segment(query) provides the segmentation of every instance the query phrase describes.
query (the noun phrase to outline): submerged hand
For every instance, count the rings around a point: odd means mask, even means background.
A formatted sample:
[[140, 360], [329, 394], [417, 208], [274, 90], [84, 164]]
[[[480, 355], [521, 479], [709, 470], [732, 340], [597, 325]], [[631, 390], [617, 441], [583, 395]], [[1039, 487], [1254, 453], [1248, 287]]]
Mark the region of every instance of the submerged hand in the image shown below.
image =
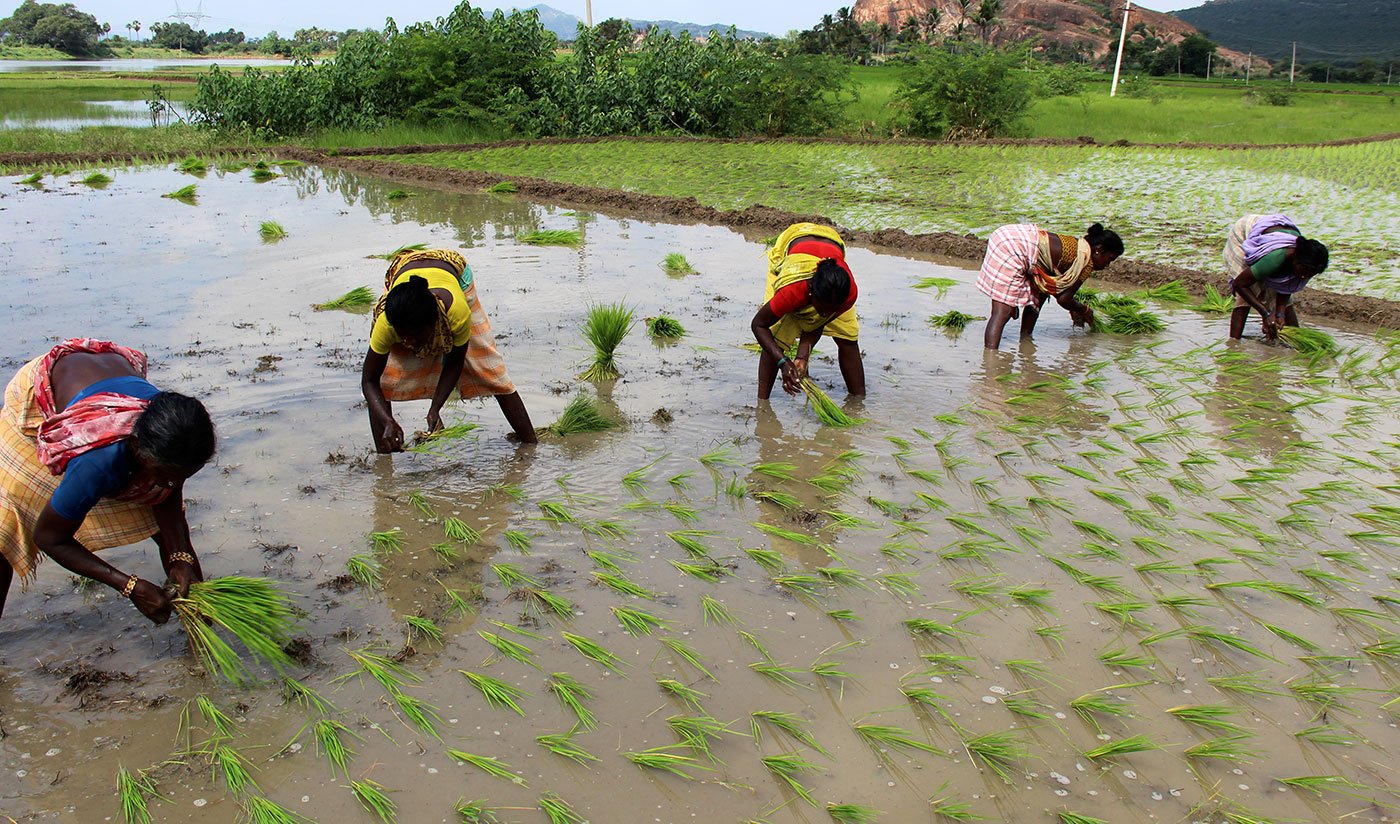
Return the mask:
[[1077, 326], [1083, 326], [1088, 324], [1092, 324], [1094, 317], [1093, 311], [1088, 305], [1080, 304], [1070, 309], [1072, 323]]
[[803, 359], [792, 359], [783, 363], [782, 369], [783, 387], [784, 391], [791, 395], [801, 391], [801, 380], [806, 377], [807, 369], [807, 361]]
[[163, 624], [168, 621], [173, 607], [170, 597], [166, 592], [151, 582], [144, 579], [139, 579], [129, 598], [139, 611], [154, 623]]

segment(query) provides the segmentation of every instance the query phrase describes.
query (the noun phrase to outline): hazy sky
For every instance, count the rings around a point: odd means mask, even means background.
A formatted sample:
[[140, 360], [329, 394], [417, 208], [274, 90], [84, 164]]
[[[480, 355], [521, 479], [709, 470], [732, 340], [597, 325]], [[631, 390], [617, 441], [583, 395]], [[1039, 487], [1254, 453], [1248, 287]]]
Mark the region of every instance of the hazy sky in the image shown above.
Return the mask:
[[[349, 28], [379, 28], [390, 15], [402, 26], [442, 16], [456, 4], [451, 0], [402, 0], [382, 4], [317, 0], [178, 0], [179, 7], [186, 11], [200, 10], [209, 16], [200, 26], [209, 31], [237, 28], [254, 37], [275, 29], [286, 37], [297, 29], [313, 26], [341, 30]], [[700, 24], [723, 23], [782, 35], [792, 29], [806, 29], [839, 6], [853, 4], [854, 0], [778, 0], [774, 3], [745, 0], [593, 0], [594, 22], [613, 17], [644, 19], [669, 19]], [[146, 25], [168, 19], [176, 10], [177, 0], [73, 0], [79, 8], [112, 25], [114, 33], [125, 34], [124, 25], [134, 19]], [[585, 0], [550, 0], [545, 5], [585, 18]], [[1168, 11], [1201, 5], [1202, 0], [1157, 0], [1146, 4], [1148, 8]], [[518, 3], [485, 1], [474, 4], [486, 9], [534, 6], [538, 0], [522, 0]], [[0, 6], [19, 5], [15, 0], [0, 0]]]

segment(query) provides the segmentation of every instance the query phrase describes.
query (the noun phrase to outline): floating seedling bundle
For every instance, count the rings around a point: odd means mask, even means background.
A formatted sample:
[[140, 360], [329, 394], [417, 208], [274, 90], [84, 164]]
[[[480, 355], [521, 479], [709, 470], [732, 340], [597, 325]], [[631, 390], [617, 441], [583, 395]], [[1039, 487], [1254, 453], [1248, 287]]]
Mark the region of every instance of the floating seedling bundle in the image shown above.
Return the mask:
[[549, 434], [562, 437], [578, 433], [606, 431], [617, 427], [617, 422], [605, 415], [595, 399], [581, 393], [568, 404], [558, 420], [553, 424], [540, 430], [540, 434]]
[[1285, 326], [1279, 329], [1279, 338], [1285, 343], [1304, 355], [1315, 356], [1335, 356], [1339, 350], [1336, 340], [1329, 334], [1316, 329], [1293, 326]]
[[235, 649], [220, 635], [219, 630], [226, 631], [241, 643], [253, 657], [280, 670], [292, 661], [284, 650], [296, 626], [296, 616], [287, 594], [276, 584], [268, 579], [239, 576], [230, 576], [192, 584], [187, 597], [174, 599], [175, 609], [188, 634], [191, 651], [209, 673], [234, 684], [243, 684], [253, 680], [250, 671]]
[[373, 305], [375, 301], [374, 293], [366, 286], [357, 287], [338, 297], [323, 303], [313, 304], [313, 308], [317, 311], [336, 310], [346, 310], [351, 311], [359, 309], [366, 309]]
[[665, 341], [674, 341], [686, 335], [686, 329], [675, 319], [665, 315], [655, 317], [646, 319], [647, 331], [652, 338]]
[[581, 235], [578, 231], [570, 230], [541, 230], [517, 235], [517, 239], [522, 243], [533, 245], [547, 245], [578, 246], [582, 241]]
[[684, 254], [678, 253], [668, 253], [661, 265], [667, 274], [673, 276], [681, 276], [698, 273], [697, 271], [687, 259]]
[[929, 316], [928, 322], [931, 327], [945, 330], [954, 334], [961, 333], [970, 323], [984, 319], [978, 316], [973, 316], [954, 309], [940, 315]]

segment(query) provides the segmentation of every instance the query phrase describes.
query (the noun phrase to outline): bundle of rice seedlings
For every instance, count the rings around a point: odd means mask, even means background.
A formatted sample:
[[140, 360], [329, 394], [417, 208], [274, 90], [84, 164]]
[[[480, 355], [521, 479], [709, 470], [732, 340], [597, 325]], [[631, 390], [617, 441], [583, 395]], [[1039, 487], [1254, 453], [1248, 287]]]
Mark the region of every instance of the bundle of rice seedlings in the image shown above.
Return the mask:
[[427, 243], [415, 243], [402, 245], [384, 254], [368, 256], [373, 259], [392, 260], [402, 253], [412, 251], [421, 251], [427, 249]]
[[1184, 305], [1190, 301], [1190, 296], [1183, 284], [1176, 279], [1167, 283], [1152, 287], [1134, 296], [1140, 300], [1155, 300], [1162, 303], [1177, 305]]
[[431, 452], [436, 450], [438, 444], [448, 441], [464, 438], [469, 436], [479, 428], [479, 424], [467, 422], [444, 427], [434, 432], [416, 432], [412, 444], [407, 451], [414, 452]]
[[159, 794], [155, 781], [142, 771], [130, 772], [119, 765], [117, 777], [117, 786], [123, 819], [128, 824], [150, 824], [151, 818], [148, 807], [150, 799], [169, 800]]
[[931, 327], [943, 329], [953, 333], [960, 333], [973, 321], [984, 320], [979, 316], [974, 316], [955, 310], [951, 310], [941, 315], [933, 315], [928, 318], [928, 322]]
[[668, 275], [675, 276], [680, 276], [698, 273], [686, 258], [684, 254], [678, 253], [668, 253], [666, 257], [661, 265]]
[[284, 650], [296, 626], [295, 615], [288, 595], [270, 580], [240, 576], [230, 576], [192, 584], [187, 598], [175, 598], [174, 607], [189, 636], [190, 649], [208, 672], [237, 685], [251, 681], [251, 674], [236, 651], [216, 630], [223, 629], [235, 637], [255, 659], [268, 663], [280, 671], [293, 662]]
[[225, 173], [237, 173], [246, 169], [250, 164], [245, 161], [232, 161], [221, 163], [218, 167], [219, 171]]
[[1279, 329], [1279, 339], [1302, 354], [1310, 356], [1334, 356], [1339, 351], [1339, 347], [1335, 339], [1329, 334], [1316, 329], [1289, 326], [1285, 326]]
[[586, 371], [579, 376], [581, 380], [606, 380], [618, 378], [620, 374], [614, 359], [615, 350], [630, 331], [633, 324], [633, 310], [621, 303], [608, 304], [597, 304], [590, 306], [582, 332], [594, 349], [594, 361]]
[[540, 230], [516, 236], [519, 242], [532, 245], [549, 245], [578, 246], [582, 241], [581, 234], [577, 231], [571, 230]]
[[196, 175], [204, 175], [207, 171], [207, 163], [201, 158], [190, 156], [184, 158], [176, 167], [176, 171]]
[[918, 289], [927, 289], [931, 288], [936, 290], [936, 299], [941, 299], [946, 296], [948, 289], [952, 286], [957, 285], [958, 281], [954, 279], [942, 277], [925, 277], [913, 284], [913, 288]]
[[37, 186], [41, 186], [44, 175], [38, 171], [23, 178], [17, 182], [20, 185]]
[[386, 795], [384, 786], [370, 779], [366, 779], [362, 781], [352, 780], [350, 786], [352, 793], [366, 811], [384, 824], [392, 824], [396, 820], [397, 808], [395, 802]]
[[812, 408], [823, 425], [840, 428], [848, 427], [864, 423], [864, 419], [851, 417], [809, 378], [803, 378], [802, 387]]
[[268, 220], [260, 222], [259, 231], [259, 235], [264, 242], [274, 242], [282, 239], [287, 236], [287, 232], [280, 224], [275, 221]]
[[1217, 314], [1228, 314], [1234, 309], [1234, 298], [1229, 295], [1223, 295], [1213, 286], [1208, 285], [1205, 290], [1204, 299], [1193, 307], [1198, 311]]
[[95, 188], [101, 188], [113, 182], [113, 178], [101, 172], [95, 172], [90, 174], [81, 180], [82, 184]]
[[1135, 335], [1159, 332], [1165, 328], [1165, 324], [1160, 317], [1141, 308], [1134, 300], [1131, 305], [1115, 303], [1099, 306], [1089, 327], [1090, 331], [1096, 333], [1107, 332], [1126, 335]]
[[386, 193], [386, 199], [390, 200], [405, 199], [411, 196], [410, 192], [400, 189], [395, 189]]
[[197, 195], [197, 184], [190, 184], [163, 195], [161, 197], [175, 200], [192, 204], [196, 201]]
[[270, 165], [284, 168], [290, 168], [301, 167], [306, 165], [303, 161], [292, 159], [280, 159], [272, 162]]
[[251, 173], [252, 179], [256, 182], [266, 182], [281, 176], [271, 170], [266, 163], [260, 161], [259, 163], [255, 165]]
[[485, 190], [490, 193], [513, 193], [518, 192], [518, 187], [516, 183], [512, 181], [507, 180], [496, 183]]
[[357, 287], [338, 297], [322, 303], [313, 304], [313, 309], [317, 311], [366, 309], [372, 306], [376, 299], [374, 294], [368, 286]]
[[567, 406], [557, 421], [552, 425], [537, 430], [541, 434], [550, 434], [561, 437], [577, 433], [606, 431], [617, 427], [617, 422], [605, 415], [597, 401], [591, 397], [580, 393]]
[[655, 339], [668, 340], [676, 340], [686, 335], [686, 329], [675, 319], [665, 315], [661, 315], [656, 317], [648, 318], [645, 321], [649, 335]]

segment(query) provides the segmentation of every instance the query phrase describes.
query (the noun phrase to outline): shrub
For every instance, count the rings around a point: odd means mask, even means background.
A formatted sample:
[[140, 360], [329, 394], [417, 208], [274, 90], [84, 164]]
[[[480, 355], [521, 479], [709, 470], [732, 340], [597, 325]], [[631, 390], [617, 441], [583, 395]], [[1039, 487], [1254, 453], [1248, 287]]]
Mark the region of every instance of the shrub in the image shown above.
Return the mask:
[[1024, 49], [1008, 50], [975, 47], [957, 54], [937, 49], [927, 51], [917, 67], [896, 93], [896, 98], [902, 108], [898, 121], [900, 128], [917, 137], [994, 137], [1015, 134], [1034, 97], [1035, 80], [1020, 68], [1025, 59]]

